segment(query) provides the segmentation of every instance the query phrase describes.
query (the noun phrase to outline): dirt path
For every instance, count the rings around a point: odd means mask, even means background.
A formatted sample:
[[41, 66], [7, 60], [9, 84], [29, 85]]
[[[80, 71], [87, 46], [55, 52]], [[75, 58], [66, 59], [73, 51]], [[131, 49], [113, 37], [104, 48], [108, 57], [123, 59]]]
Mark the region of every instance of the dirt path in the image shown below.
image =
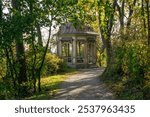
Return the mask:
[[107, 88], [103, 82], [99, 80], [101, 79], [98, 77], [102, 74], [103, 70], [104, 69], [94, 68], [92, 69], [83, 69], [77, 74], [70, 76], [71, 77], [67, 79], [60, 85], [60, 89], [56, 95], [53, 99], [66, 100], [108, 100], [115, 99], [113, 95]]

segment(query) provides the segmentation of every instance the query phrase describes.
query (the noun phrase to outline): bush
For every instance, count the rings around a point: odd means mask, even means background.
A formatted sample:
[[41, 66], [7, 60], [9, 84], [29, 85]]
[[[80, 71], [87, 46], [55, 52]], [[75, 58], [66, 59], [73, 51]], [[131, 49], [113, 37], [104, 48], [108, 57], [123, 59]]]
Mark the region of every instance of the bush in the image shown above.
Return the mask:
[[[41, 73], [42, 76], [47, 76], [52, 74], [56, 74], [61, 72], [65, 72], [68, 71], [68, 67], [64, 61], [64, 60], [60, 58], [56, 55], [51, 53], [47, 53], [45, 59], [43, 67]], [[31, 73], [32, 69], [34, 56], [33, 55], [31, 52], [27, 52], [29, 53], [26, 55], [28, 66], [27, 65], [28, 71], [29, 76], [31, 76], [32, 72]], [[43, 54], [38, 54], [40, 53], [36, 54], [36, 59], [35, 70], [38, 70], [38, 69], [40, 65], [42, 60], [42, 56], [41, 55]], [[34, 71], [36, 72], [38, 71]]]
[[10, 78], [10, 76], [5, 77], [2, 81], [2, 79], [0, 79], [0, 100], [3, 99], [1, 100], [8, 99], [14, 99], [16, 91], [14, 89], [12, 82]]
[[[133, 42], [127, 42], [126, 45], [120, 44], [115, 46], [114, 49], [114, 63], [108, 68], [107, 72], [103, 75], [105, 78], [104, 80], [109, 82], [115, 90], [120, 98], [127, 99], [150, 99], [150, 93], [148, 95], [147, 92], [150, 92], [150, 59], [149, 61], [150, 55], [150, 53], [148, 53], [148, 46], [140, 42], [135, 42], [131, 41]], [[121, 89], [118, 89], [118, 85], [119, 87]]]
[[6, 64], [6, 59], [1, 57], [0, 55], [0, 79], [4, 77], [6, 74], [6, 69], [7, 71]]
[[62, 58], [61, 60], [57, 55], [53, 54], [49, 54], [51, 53], [47, 54], [45, 60], [42, 72], [42, 75], [46, 76], [52, 74], [57, 74], [59, 70], [60, 72], [61, 70], [59, 69], [61, 69], [60, 65], [61, 67], [64, 63], [65, 64]]

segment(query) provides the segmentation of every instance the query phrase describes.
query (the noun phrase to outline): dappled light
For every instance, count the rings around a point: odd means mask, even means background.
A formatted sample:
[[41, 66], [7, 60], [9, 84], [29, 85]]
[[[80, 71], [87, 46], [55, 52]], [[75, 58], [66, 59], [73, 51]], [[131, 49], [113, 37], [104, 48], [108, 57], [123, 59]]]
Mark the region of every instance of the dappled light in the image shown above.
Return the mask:
[[98, 99], [115, 99], [112, 93], [112, 92], [109, 91], [105, 84], [100, 81], [99, 80], [99, 75], [102, 74], [102, 73], [104, 69], [94, 68], [96, 69], [88, 69], [80, 70], [79, 73], [70, 77], [66, 80], [60, 85], [60, 89], [54, 98], [55, 99], [76, 99], [80, 100], [80, 99], [84, 100], [91, 99], [89, 100]]
[[[0, 0], [0, 99], [13, 99], [11, 100], [20, 99], [134, 99], [150, 99], [150, 0]], [[71, 74], [76, 72], [76, 74]]]

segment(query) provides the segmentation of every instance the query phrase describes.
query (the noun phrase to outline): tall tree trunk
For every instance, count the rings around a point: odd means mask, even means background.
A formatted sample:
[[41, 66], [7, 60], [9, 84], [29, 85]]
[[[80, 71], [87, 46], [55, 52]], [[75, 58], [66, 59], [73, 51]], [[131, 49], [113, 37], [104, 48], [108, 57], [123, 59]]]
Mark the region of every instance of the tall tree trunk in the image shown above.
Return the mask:
[[107, 66], [109, 66], [112, 62], [112, 53], [111, 40], [111, 33], [113, 25], [114, 18], [115, 8], [117, 4], [117, 0], [114, 0], [113, 4], [112, 5], [112, 10], [113, 10], [109, 18], [107, 30], [106, 43], [106, 47], [107, 61]]
[[145, 15], [144, 4], [144, 0], [142, 0], [142, 4], [141, 8], [142, 12], [141, 10], [142, 13], [141, 13], [143, 17], [143, 19], [144, 31], [146, 31], [146, 24]]
[[98, 19], [99, 31], [99, 35], [100, 41], [101, 39], [103, 44], [100, 51], [100, 53], [103, 53], [106, 47], [106, 41], [104, 37], [104, 32], [101, 25], [101, 18], [100, 20], [101, 14], [100, 13], [101, 11], [100, 9], [98, 12]]
[[[3, 36], [2, 31], [2, 13], [3, 15], [2, 10], [2, 1], [0, 0], [0, 39], [4, 38], [3, 37], [2, 34]], [[0, 43], [1, 45], [1, 40]]]
[[134, 0], [132, 5], [133, 6], [129, 5], [129, 14], [127, 22], [127, 28], [129, 28], [130, 27], [133, 13], [133, 10], [134, 12], [133, 8], [136, 4], [137, 0]]
[[115, 8], [117, 4], [117, 0], [114, 0], [113, 4], [112, 5], [112, 10], [113, 10], [111, 14], [108, 18], [107, 25], [106, 23], [107, 27], [103, 27], [102, 24], [100, 17], [101, 13], [100, 9], [98, 12], [98, 18], [100, 33], [100, 35], [102, 39], [102, 41], [106, 49], [107, 61], [107, 69], [110, 64], [111, 64], [112, 54], [111, 39], [111, 33], [113, 25], [114, 18]]
[[[35, 73], [36, 69], [35, 71], [36, 67], [35, 69], [36, 63], [36, 58], [37, 58], [36, 54], [35, 41], [34, 28], [35, 27], [31, 26], [31, 40], [32, 44], [31, 42], [32, 46], [33, 53], [33, 57], [32, 60], [33, 58], [32, 67], [32, 72], [31, 70], [32, 74], [31, 78], [32, 77], [33, 84], [34, 94], [36, 91], [36, 74], [35, 76], [36, 72]], [[33, 2], [31, 1], [29, 1], [30, 14], [32, 17], [33, 13]]]
[[[44, 51], [44, 53], [42, 57], [42, 60], [40, 66], [38, 70], [38, 90], [40, 93], [41, 89], [41, 71], [44, 64], [45, 59], [47, 51], [49, 46], [51, 33], [51, 26], [50, 24], [49, 32], [48, 41], [47, 39], [46, 47]], [[53, 17], [50, 18], [53, 19]]]
[[[2, 22], [2, 1], [0, 0], [0, 24]], [[1, 26], [2, 25], [0, 25], [0, 26]]]
[[124, 9], [125, 5], [125, 0], [123, 0], [121, 6], [119, 6], [118, 2], [117, 5], [117, 9], [119, 13], [119, 16], [120, 28], [121, 39], [124, 39], [124, 19], [125, 15], [124, 17], [125, 12], [124, 14], [125, 7]]
[[[18, 81], [19, 86], [20, 84], [19, 89], [19, 95], [20, 97], [24, 97], [26, 94], [26, 90], [27, 92], [26, 88], [27, 88], [26, 86], [22, 86], [22, 84], [23, 84], [28, 81], [27, 80], [26, 66], [25, 55], [25, 51], [23, 41], [23, 36], [22, 31], [19, 30], [20, 34], [18, 34], [18, 37], [15, 42], [16, 42], [16, 55], [18, 66], [18, 79], [17, 77]], [[12, 0], [12, 5], [15, 10], [20, 14], [21, 14], [20, 11], [21, 13], [20, 5], [20, 1], [16, 0]], [[14, 13], [13, 15], [15, 15]], [[15, 25], [17, 25], [16, 23]]]
[[14, 68], [14, 65], [11, 61], [11, 60], [8, 49], [7, 48], [3, 49], [5, 50], [5, 52], [7, 63], [8, 69], [7, 67], [7, 72], [11, 72], [10, 73], [12, 79], [13, 85], [14, 90], [16, 90], [14, 93], [15, 98], [18, 94], [17, 87], [16, 83], [17, 85], [16, 80], [16, 76]]
[[150, 4], [149, 0], [146, 0], [146, 6], [147, 12], [147, 16], [148, 28], [147, 26], [148, 32], [148, 37], [147, 35], [148, 41], [148, 46], [150, 46], [150, 6], [149, 2]]
[[43, 47], [42, 37], [41, 30], [39, 23], [36, 24], [36, 25], [38, 37], [38, 43], [40, 47]]
[[25, 58], [25, 54], [24, 45], [22, 40], [22, 36], [18, 37], [20, 38], [19, 43], [17, 39], [16, 44], [16, 52], [17, 54], [16, 55], [19, 69], [18, 82], [20, 84], [24, 83], [22, 82], [27, 82], [26, 66]]
[[124, 28], [124, 8], [125, 4], [124, 6], [125, 2], [124, 1], [126, 0], [123, 0], [121, 6], [119, 6], [118, 2], [117, 5], [117, 9], [119, 13], [119, 19], [120, 25], [120, 29]]
[[[2, 1], [0, 0], [0, 35], [2, 35], [2, 13], [3, 15], [2, 10]], [[1, 38], [1, 37], [0, 36], [0, 38]]]
[[130, 27], [132, 20], [132, 16], [134, 12], [133, 6], [134, 7], [135, 7], [137, 0], [134, 0], [132, 4], [133, 5], [129, 4], [129, 10], [128, 8], [129, 13], [127, 14], [129, 14], [127, 19], [126, 30], [126, 39], [129, 39], [130, 37]]

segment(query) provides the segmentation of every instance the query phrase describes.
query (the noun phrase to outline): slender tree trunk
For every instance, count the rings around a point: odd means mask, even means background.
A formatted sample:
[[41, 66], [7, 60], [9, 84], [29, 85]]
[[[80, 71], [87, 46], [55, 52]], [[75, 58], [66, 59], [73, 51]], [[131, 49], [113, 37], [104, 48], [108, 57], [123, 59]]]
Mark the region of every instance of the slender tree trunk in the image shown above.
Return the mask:
[[111, 33], [113, 25], [114, 18], [115, 8], [117, 4], [117, 0], [114, 0], [112, 7], [112, 11], [113, 10], [110, 16], [108, 23], [108, 28], [107, 31], [108, 29], [107, 34], [106, 38], [107, 36], [106, 41], [106, 47], [107, 61], [107, 66], [109, 66], [112, 62], [112, 55], [113, 51], [112, 53], [111, 40]]
[[100, 51], [102, 51], [99, 53], [103, 53], [106, 46], [106, 41], [104, 37], [104, 32], [101, 25], [101, 18], [100, 20], [101, 14], [100, 13], [101, 11], [99, 9], [98, 13], [98, 17], [99, 31], [99, 36], [100, 40], [102, 40], [103, 45], [102, 46]]
[[119, 13], [119, 19], [120, 25], [120, 29], [124, 28], [124, 4], [125, 4], [124, 0], [122, 2], [121, 8], [117, 2], [117, 9]]
[[106, 40], [106, 50], [107, 60], [106, 58], [107, 62], [107, 66], [108, 68], [111, 63], [112, 55], [112, 50], [110, 38], [109, 38], [107, 39]]
[[147, 16], [148, 28], [147, 26], [148, 32], [148, 37], [147, 35], [148, 41], [148, 46], [150, 46], [150, 7], [149, 2], [150, 4], [149, 0], [146, 0], [146, 6], [147, 12]]
[[146, 31], [146, 24], [145, 15], [144, 4], [144, 0], [142, 0], [142, 7], [141, 7], [143, 19], [144, 31]]
[[[10, 53], [12, 52], [7, 50], [9, 49], [6, 47], [5, 46], [4, 50], [7, 62], [6, 63], [8, 67], [7, 71], [10, 72], [11, 78], [12, 78], [13, 86], [14, 89], [17, 90], [16, 86], [17, 82], [16, 84], [16, 79], [15, 76], [16, 78], [16, 73], [14, 69], [13, 60], [9, 57], [13, 57], [10, 55], [9, 56], [9, 51]], [[3, 36], [2, 32], [3, 34], [2, 30], [3, 26], [2, 28], [2, 21], [3, 23], [2, 18], [3, 13], [2, 10], [2, 1], [0, 0], [0, 34], [2, 37], [0, 37], [0, 38], [4, 38], [3, 37], [2, 34]], [[18, 92], [14, 92], [14, 96], [16, 96], [16, 93]], [[10, 49], [11, 51], [11, 46]]]
[[[8, 49], [6, 47], [5, 52], [5, 54], [6, 56], [8, 69], [6, 70], [10, 71], [11, 79], [12, 77], [13, 86], [14, 90], [17, 90], [17, 86], [16, 83], [17, 85], [16, 80], [15, 76], [16, 76], [13, 66], [13, 62], [12, 64], [11, 60]], [[15, 91], [14, 94], [15, 98], [18, 94], [18, 92]], [[17, 94], [16, 95], [16, 93], [17, 93]]]
[[127, 28], [129, 28], [131, 24], [133, 12], [134, 11], [133, 8], [136, 4], [137, 0], [134, 0], [133, 2], [133, 6], [129, 5], [129, 14], [127, 24]]
[[25, 54], [24, 45], [22, 40], [18, 40], [21, 42], [17, 42], [16, 40], [16, 51], [17, 55], [16, 58], [17, 56], [17, 60], [19, 67], [18, 65], [19, 69], [18, 82], [20, 84], [22, 84], [23, 82], [27, 82], [26, 66], [25, 58]]
[[[18, 66], [18, 79], [17, 77], [18, 81], [19, 86], [20, 84], [19, 89], [19, 95], [20, 97], [24, 97], [26, 94], [27, 90], [26, 88], [28, 87], [24, 86], [20, 86], [23, 84], [26, 82], [27, 82], [27, 78], [26, 67], [25, 55], [25, 51], [23, 41], [23, 35], [21, 30], [19, 30], [20, 34], [18, 34], [18, 38], [15, 40], [16, 44], [16, 55]], [[12, 0], [12, 5], [15, 10], [19, 13], [21, 12], [20, 5], [20, 1], [16, 0]], [[14, 13], [13, 15], [15, 15]]]
[[11, 47], [9, 49], [10, 55], [12, 62], [12, 68], [14, 72], [15, 78], [16, 80], [17, 76], [17, 71], [15, 67], [15, 60], [13, 51]]
[[[0, 0], [0, 23], [2, 23], [2, 1]], [[0, 26], [1, 26], [1, 25], [0, 24]]]
[[[33, 54], [33, 59], [32, 57], [33, 61], [32, 65], [32, 69], [31, 73], [32, 71], [32, 77], [31, 75], [33, 83], [34, 94], [36, 91], [36, 77], [35, 73], [36, 69], [35, 70], [36, 62], [36, 58], [37, 58], [36, 54], [35, 41], [34, 28], [35, 27], [31, 26], [31, 36], [32, 44], [31, 42], [32, 46]], [[33, 13], [33, 5], [32, 1], [29, 1], [30, 14], [32, 17]]]
[[[0, 0], [0, 34], [1, 36], [2, 34], [2, 13], [3, 15], [2, 10], [2, 1]], [[1, 38], [3, 37], [0, 36], [0, 37]]]
[[[34, 88], [34, 93], [36, 92], [36, 75], [35, 75], [35, 71], [36, 71], [35, 66], [36, 66], [36, 59], [37, 59], [37, 56], [36, 56], [36, 49], [35, 49], [34, 41], [35, 40], [34, 37], [32, 36], [32, 49], [33, 49], [33, 53], [35, 54], [33, 55], [33, 64], [32, 64], [32, 80], [33, 80], [33, 88]], [[32, 32], [33, 33], [33, 32]], [[33, 34], [32, 35], [33, 35]]]
[[[50, 42], [51, 30], [51, 25], [49, 29], [49, 34], [48, 39], [46, 45], [46, 49], [45, 47], [44, 53], [42, 57], [43, 57], [39, 68], [38, 71], [38, 90], [40, 93], [41, 89], [41, 72], [45, 59], [48, 48]], [[51, 17], [51, 21], [53, 19], [52, 15]]]
[[41, 30], [39, 23], [36, 24], [36, 25], [38, 37], [38, 43], [40, 47], [43, 47], [42, 37]]
[[126, 39], [127, 41], [130, 37], [130, 27], [132, 20], [132, 16], [134, 12], [134, 9], [133, 8], [135, 7], [137, 0], [133, 0], [132, 6], [130, 3], [129, 6], [128, 12], [129, 10], [128, 14], [129, 14], [127, 19], [126, 30]]
[[117, 5], [117, 9], [119, 13], [119, 16], [120, 28], [121, 39], [124, 39], [124, 10], [125, 4], [125, 0], [123, 0], [121, 6], [119, 6], [118, 2]]
[[117, 4], [117, 0], [114, 0], [113, 4], [112, 5], [112, 10], [113, 10], [111, 14], [108, 19], [107, 24], [107, 29], [104, 29], [108, 31], [104, 31], [101, 25], [100, 13], [101, 13], [99, 9], [99, 17], [98, 15], [99, 19], [98, 17], [100, 31], [102, 40], [104, 45], [105, 45], [106, 49], [107, 61], [107, 69], [110, 64], [111, 64], [112, 54], [111, 39], [111, 33], [113, 25], [114, 16], [115, 10], [115, 8]]
[[125, 4], [125, 0], [122, 1], [121, 14], [122, 12], [121, 21], [121, 27], [124, 28], [124, 13], [125, 15], [124, 10]]

